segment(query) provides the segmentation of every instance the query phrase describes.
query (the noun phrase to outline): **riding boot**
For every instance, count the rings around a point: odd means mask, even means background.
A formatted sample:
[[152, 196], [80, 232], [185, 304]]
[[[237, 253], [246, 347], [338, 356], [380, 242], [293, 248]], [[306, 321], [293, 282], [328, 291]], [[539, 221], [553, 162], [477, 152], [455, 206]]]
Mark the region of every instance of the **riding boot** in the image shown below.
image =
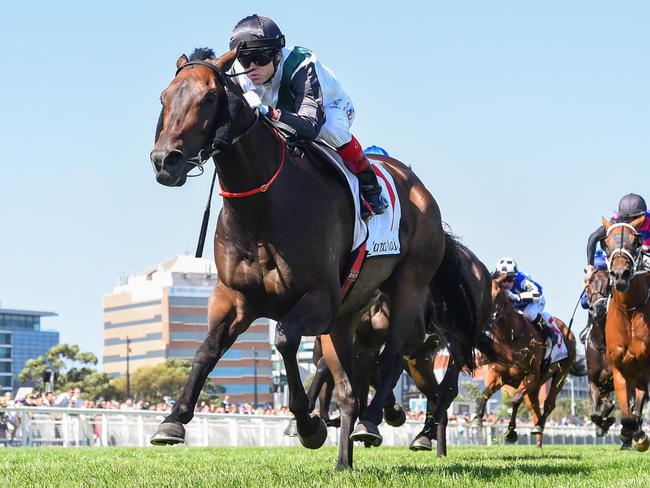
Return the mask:
[[[362, 149], [361, 146], [353, 135], [351, 141], [343, 146], [336, 149], [348, 169], [357, 176], [360, 186], [360, 191], [363, 198], [369, 205], [373, 214], [378, 215], [382, 214], [386, 209], [388, 205], [384, 198], [380, 195], [382, 190], [377, 180], [377, 177], [369, 163], [368, 159]], [[364, 218], [369, 215], [367, 212], [363, 213], [366, 206], [362, 204], [362, 217]]]
[[555, 344], [555, 333], [544, 318], [542, 314], [538, 314], [533, 322], [537, 327], [540, 331], [542, 335], [545, 339], [550, 339], [552, 344]]

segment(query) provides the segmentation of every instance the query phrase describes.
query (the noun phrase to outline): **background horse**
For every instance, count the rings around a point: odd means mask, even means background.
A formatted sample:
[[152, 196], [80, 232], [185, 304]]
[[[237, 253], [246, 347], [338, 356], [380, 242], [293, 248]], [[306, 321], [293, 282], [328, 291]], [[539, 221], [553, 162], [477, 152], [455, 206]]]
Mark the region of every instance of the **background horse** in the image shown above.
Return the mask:
[[591, 419], [596, 427], [598, 436], [604, 437], [616, 419], [610, 415], [614, 409], [613, 394], [613, 381], [612, 372], [605, 356], [606, 345], [605, 336], [605, 321], [607, 313], [607, 307], [609, 276], [608, 270], [598, 269], [585, 291], [589, 308], [587, 329], [583, 332], [588, 377], [590, 385], [590, 399], [592, 408]]
[[[392, 175], [402, 207], [400, 227], [400, 254], [366, 261], [356, 283], [345, 302], [341, 303], [340, 288], [347, 269], [353, 241], [354, 203], [339, 175], [325, 163], [312, 147], [304, 144], [302, 154], [288, 151], [286, 142], [274, 127], [247, 104], [239, 87], [225, 76], [236, 58], [235, 49], [214, 60], [211, 50], [196, 50], [190, 60], [184, 55], [178, 58], [176, 76], [160, 96], [163, 106], [156, 131], [156, 141], [150, 157], [159, 183], [168, 186], [183, 186], [189, 172], [212, 156], [225, 198], [217, 224], [214, 247], [218, 279], [208, 305], [209, 333], [195, 355], [187, 382], [173, 409], [151, 439], [159, 444], [184, 442], [184, 425], [192, 419], [197, 398], [210, 371], [243, 331], [259, 316], [277, 320], [275, 345], [284, 360], [290, 392], [289, 407], [296, 419], [300, 441], [306, 448], [320, 448], [327, 438], [327, 428], [321, 419], [310, 415], [308, 398], [301, 382], [296, 354], [302, 337], [321, 335], [323, 355], [334, 378], [336, 399], [341, 413], [340, 441], [337, 468], [352, 467], [352, 434], [359, 406], [353, 387], [353, 336], [363, 308], [378, 288], [390, 297], [391, 315], [386, 345], [378, 358], [378, 377], [381, 382], [355, 430], [362, 441], [377, 439], [384, 401], [400, 377], [403, 353], [421, 345], [425, 330], [424, 313], [430, 284], [437, 269], [447, 269], [445, 291], [451, 311], [460, 317], [467, 315], [466, 299], [452, 248], [446, 248], [439, 209], [434, 199], [409, 167], [391, 158], [381, 158], [381, 165]], [[452, 336], [451, 351], [460, 365], [473, 368], [477, 328], [474, 318], [454, 322], [465, 328]]]
[[[505, 437], [507, 442], [515, 442], [518, 438], [516, 431], [516, 415], [519, 407], [524, 399], [532, 412], [537, 447], [542, 447], [545, 422], [555, 407], [555, 401], [569, 372], [577, 375], [578, 371], [572, 370], [576, 356], [576, 347], [575, 338], [563, 322], [555, 318], [567, 344], [568, 355], [566, 359], [552, 364], [546, 371], [541, 371], [546, 348], [545, 342], [539, 330], [532, 323], [516, 310], [501, 286], [503, 277], [492, 280], [492, 292], [494, 311], [493, 321], [491, 329], [496, 350], [503, 359], [489, 364], [485, 380], [486, 386], [476, 412], [475, 421], [480, 425], [485, 412], [487, 400], [505, 384], [516, 389], [511, 401], [512, 409], [511, 418]], [[552, 381], [541, 411], [539, 402], [540, 389], [548, 380]]]
[[[450, 342], [444, 331], [452, 331], [456, 328], [447, 322], [454, 319], [448, 315], [443, 293], [432, 293], [427, 311], [428, 330], [431, 334], [414, 355], [407, 358], [405, 368], [427, 400], [427, 412], [424, 427], [411, 443], [410, 449], [416, 451], [432, 449], [432, 440], [437, 440], [438, 456], [446, 456], [446, 438], [447, 410], [458, 394], [458, 379], [460, 371], [451, 356], [442, 382], [438, 383], [433, 372], [435, 356]], [[386, 295], [380, 294], [360, 322], [355, 339], [355, 376], [362, 409], [370, 387], [376, 385], [376, 359], [386, 339], [390, 315], [389, 299]], [[491, 313], [491, 281], [489, 272], [482, 262], [465, 246], [453, 240], [453, 236], [447, 235], [448, 246], [457, 246], [461, 272], [464, 281], [470, 288], [468, 297], [473, 300], [469, 305], [482, 331], [487, 331]], [[316, 397], [321, 391], [320, 404], [321, 417], [328, 412], [330, 398], [324, 395], [332, 375], [320, 359], [309, 393], [311, 404], [315, 405]], [[396, 427], [404, 424], [405, 416], [401, 406], [395, 404], [395, 398], [391, 393], [384, 405], [384, 418], [387, 424]]]
[[614, 284], [606, 321], [606, 349], [607, 357], [613, 373], [614, 387], [621, 411], [621, 432], [622, 448], [626, 448], [631, 444], [638, 452], [647, 450], [650, 442], [642, 428], [642, 414], [648, 391], [647, 376], [650, 372], [650, 278], [647, 271], [643, 269], [642, 236], [635, 230], [643, 223], [643, 216], [630, 223], [620, 223], [614, 224], [603, 218], [603, 224], [606, 230], [605, 246], [608, 254], [608, 266], [610, 273], [610, 280]]

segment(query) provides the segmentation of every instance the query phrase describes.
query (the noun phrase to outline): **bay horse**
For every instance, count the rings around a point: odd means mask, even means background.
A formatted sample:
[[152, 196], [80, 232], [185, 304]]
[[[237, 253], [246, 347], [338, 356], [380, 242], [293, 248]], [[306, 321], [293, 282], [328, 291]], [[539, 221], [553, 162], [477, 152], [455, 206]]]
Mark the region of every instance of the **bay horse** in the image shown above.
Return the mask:
[[[517, 442], [516, 423], [517, 411], [524, 399], [531, 410], [534, 426], [532, 432], [536, 438], [536, 446], [542, 447], [545, 422], [554, 409], [556, 398], [562, 387], [568, 374], [580, 375], [583, 373], [573, 369], [576, 356], [576, 344], [575, 337], [561, 320], [554, 318], [562, 333], [568, 349], [568, 358], [550, 365], [546, 371], [541, 372], [546, 348], [545, 341], [537, 327], [516, 310], [503, 288], [502, 283], [505, 276], [492, 279], [493, 317], [492, 330], [494, 347], [503, 359], [488, 365], [485, 381], [486, 385], [473, 422], [481, 425], [488, 399], [506, 384], [515, 389], [511, 402], [512, 410], [510, 421], [504, 437], [508, 443]], [[541, 387], [550, 379], [550, 388], [541, 411], [539, 398]]]
[[[391, 298], [391, 317], [386, 345], [378, 359], [379, 388], [354, 430], [361, 440], [376, 440], [384, 402], [400, 376], [402, 355], [423, 341], [425, 301], [434, 275], [439, 269], [456, 265], [449, 257], [454, 249], [446, 249], [439, 208], [431, 195], [409, 167], [390, 157], [380, 158], [380, 163], [392, 176], [403, 208], [399, 233], [401, 254], [370, 259], [364, 264], [357, 281], [343, 304], [340, 295], [342, 278], [347, 271], [353, 238], [354, 203], [340, 177], [310, 145], [302, 145], [302, 154], [288, 151], [286, 141], [272, 124], [246, 103], [240, 88], [225, 75], [236, 59], [236, 49], [215, 59], [211, 50], [199, 49], [189, 59], [183, 54], [177, 60], [175, 77], [161, 95], [162, 108], [150, 157], [158, 183], [172, 187], [183, 186], [191, 170], [213, 158], [224, 198], [213, 243], [218, 278], [208, 305], [208, 335], [197, 351], [189, 377], [171, 413], [161, 423], [151, 440], [155, 445], [184, 442], [184, 425], [192, 419], [198, 395], [210, 371], [243, 331], [259, 316], [277, 320], [274, 344], [284, 360], [289, 388], [289, 408], [295, 417], [300, 441], [306, 448], [317, 449], [326, 441], [327, 429], [322, 419], [310, 415], [308, 398], [301, 382], [296, 355], [302, 336], [321, 336], [323, 355], [334, 378], [336, 399], [342, 415], [337, 469], [352, 467], [352, 439], [359, 403], [353, 388], [353, 336], [362, 309], [378, 288]], [[458, 323], [465, 328], [454, 333], [451, 350], [461, 366], [474, 367], [475, 323], [471, 317]], [[461, 316], [467, 313], [458, 276], [447, 284], [448, 302]]]
[[585, 291], [588, 305], [588, 324], [583, 334], [584, 338], [586, 363], [590, 389], [589, 395], [592, 409], [590, 418], [596, 427], [598, 437], [604, 437], [615, 420], [611, 414], [615, 406], [613, 399], [613, 378], [611, 368], [605, 357], [606, 344], [605, 337], [605, 319], [606, 321], [609, 281], [609, 272], [605, 269], [598, 269], [587, 286]]
[[[460, 371], [451, 356], [444, 376], [439, 385], [433, 372], [435, 358], [450, 340], [446, 338], [444, 331], [452, 331], [457, 328], [447, 322], [455, 318], [449, 315], [442, 293], [432, 293], [427, 311], [428, 330], [434, 333], [416, 350], [415, 355], [406, 358], [405, 369], [427, 399], [427, 413], [423, 429], [412, 441], [409, 448], [414, 451], [432, 451], [432, 440], [437, 440], [438, 457], [446, 456], [446, 438], [447, 410], [458, 394], [458, 379]], [[370, 386], [376, 385], [376, 359], [386, 339], [390, 315], [389, 298], [384, 294], [379, 294], [361, 320], [355, 338], [355, 377], [360, 399], [366, 398]], [[467, 288], [468, 303], [482, 331], [488, 331], [492, 306], [490, 273], [483, 263], [465, 246], [447, 234], [448, 246], [457, 246], [461, 273]], [[316, 361], [317, 370], [309, 390], [311, 405], [315, 406], [317, 395], [321, 392], [320, 401], [321, 417], [327, 414], [330, 399], [325, 392], [331, 376], [323, 360]], [[384, 405], [384, 418], [387, 424], [397, 428], [407, 419], [401, 406], [395, 404], [395, 398], [391, 393]], [[314, 354], [319, 350], [317, 341]], [[490, 348], [482, 347], [489, 354]], [[486, 340], [485, 336], [477, 342]]]
[[620, 435], [624, 448], [631, 444], [636, 451], [647, 451], [650, 442], [642, 427], [642, 414], [644, 405], [647, 399], [648, 379], [650, 372], [650, 277], [643, 264], [643, 236], [636, 231], [643, 221], [643, 216], [629, 223], [613, 223], [603, 218], [603, 224], [606, 230], [605, 246], [611, 283], [613, 284], [612, 295], [607, 313], [605, 329], [607, 359], [612, 370], [615, 391], [621, 411], [621, 421], [622, 427]]

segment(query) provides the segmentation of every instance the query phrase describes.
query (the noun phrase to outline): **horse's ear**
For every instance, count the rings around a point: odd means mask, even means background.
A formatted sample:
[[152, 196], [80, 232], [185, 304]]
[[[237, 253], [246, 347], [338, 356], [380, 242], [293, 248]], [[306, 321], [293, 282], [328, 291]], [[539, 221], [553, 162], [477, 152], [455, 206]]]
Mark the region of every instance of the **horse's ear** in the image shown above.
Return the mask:
[[182, 54], [177, 60], [176, 64], [176, 68], [179, 69], [189, 61], [186, 55], [184, 54]]
[[237, 49], [232, 50], [227, 52], [222, 55], [214, 61], [214, 65], [220, 70], [224, 72], [230, 70], [236, 59], [237, 53]]
[[645, 219], [645, 215], [642, 215], [631, 222], [630, 225], [631, 225], [636, 229], [638, 229], [643, 223]]
[[609, 227], [612, 225], [610, 221], [604, 217], [601, 217], [601, 221], [605, 231], [608, 231]]

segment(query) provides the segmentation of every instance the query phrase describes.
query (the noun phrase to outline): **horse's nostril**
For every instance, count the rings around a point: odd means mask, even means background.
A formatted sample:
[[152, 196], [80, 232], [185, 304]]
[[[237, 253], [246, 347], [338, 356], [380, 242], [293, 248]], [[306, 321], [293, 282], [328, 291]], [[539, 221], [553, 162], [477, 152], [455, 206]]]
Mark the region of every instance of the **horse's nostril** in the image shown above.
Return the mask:
[[176, 150], [172, 150], [166, 154], [162, 161], [162, 169], [164, 169], [171, 174], [174, 174], [178, 172], [183, 168], [184, 164], [184, 157], [182, 152]]

